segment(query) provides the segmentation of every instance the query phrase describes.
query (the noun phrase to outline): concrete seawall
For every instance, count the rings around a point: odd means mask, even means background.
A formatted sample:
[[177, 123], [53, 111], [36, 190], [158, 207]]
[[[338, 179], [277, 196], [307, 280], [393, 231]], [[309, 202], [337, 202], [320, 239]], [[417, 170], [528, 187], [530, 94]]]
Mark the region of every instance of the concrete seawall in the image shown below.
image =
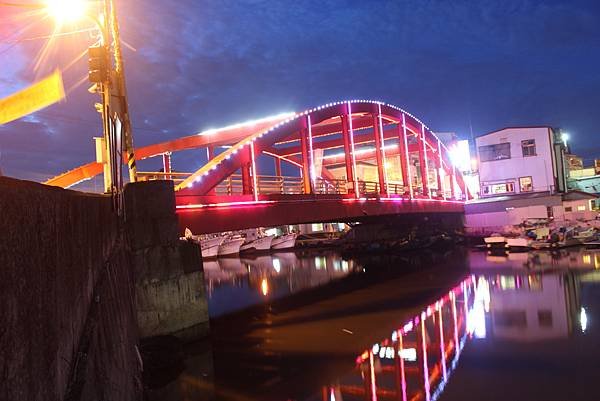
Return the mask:
[[136, 275], [136, 298], [138, 323], [141, 338], [163, 335], [174, 335], [186, 341], [204, 337], [208, 334], [208, 307], [205, 293], [200, 248], [197, 244], [179, 240], [178, 218], [175, 212], [175, 199], [172, 181], [152, 181], [130, 184], [125, 189], [125, 218], [131, 253]]
[[0, 176], [0, 377], [0, 400], [59, 400], [70, 399], [93, 400], [135, 400], [141, 398], [140, 369], [136, 350], [137, 334], [133, 270], [129, 255], [120, 235], [109, 197], [75, 192]]

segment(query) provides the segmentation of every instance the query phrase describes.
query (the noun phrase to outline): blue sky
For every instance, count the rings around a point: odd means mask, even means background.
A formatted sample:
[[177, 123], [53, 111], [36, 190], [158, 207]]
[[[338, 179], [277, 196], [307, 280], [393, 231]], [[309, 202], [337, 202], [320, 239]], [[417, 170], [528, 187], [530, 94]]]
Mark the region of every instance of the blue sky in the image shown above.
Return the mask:
[[[505, 126], [528, 125], [551, 125], [571, 132], [573, 150], [588, 158], [600, 157], [598, 134], [600, 112], [600, 1], [429, 1], [425, 0], [403, 1], [296, 1], [280, 0], [194, 1], [118, 0], [123, 39], [137, 50], [124, 50], [135, 144], [140, 146], [228, 124], [282, 112], [300, 110], [331, 101], [355, 98], [379, 99], [403, 107], [424, 120], [434, 131], [453, 131], [468, 138], [471, 125], [475, 136]], [[87, 74], [84, 58], [68, 68], [64, 75], [68, 94], [66, 102], [48, 108], [25, 119], [0, 127], [0, 165], [5, 174], [38, 181], [94, 159], [93, 136], [100, 135], [100, 120], [92, 106], [99, 99], [86, 91], [88, 84], [74, 85]], [[19, 16], [17, 11], [0, 8], [0, 95], [5, 95], [58, 68], [64, 68], [92, 41], [87, 32], [58, 39], [39, 71], [33, 71], [34, 59], [44, 40], [25, 40], [51, 32], [52, 23]], [[31, 30], [17, 31], [31, 22]]]

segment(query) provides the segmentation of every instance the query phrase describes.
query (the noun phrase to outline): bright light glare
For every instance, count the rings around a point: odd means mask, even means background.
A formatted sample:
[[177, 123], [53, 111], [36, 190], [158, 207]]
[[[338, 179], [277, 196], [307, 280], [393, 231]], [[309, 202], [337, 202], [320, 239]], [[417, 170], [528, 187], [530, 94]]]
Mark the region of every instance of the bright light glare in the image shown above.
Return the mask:
[[263, 278], [261, 282], [261, 291], [264, 296], [267, 296], [269, 292], [269, 287], [268, 282], [266, 278]]
[[458, 170], [462, 172], [467, 171], [471, 169], [471, 161], [470, 150], [468, 140], [461, 140], [450, 146], [448, 150], [450, 159], [452, 163]]
[[274, 270], [278, 273], [280, 273], [281, 269], [281, 267], [280, 260], [277, 258], [273, 258], [272, 262]]
[[566, 145], [570, 138], [570, 135], [567, 133], [562, 133], [561, 138], [564, 144]]
[[50, 15], [60, 24], [67, 22], [73, 22], [83, 17], [86, 11], [86, 1], [82, 0], [46, 0], [46, 8], [49, 15]]
[[580, 313], [580, 320], [581, 328], [582, 332], [585, 332], [587, 328], [587, 325], [588, 321], [586, 312], [585, 308], [582, 307]]

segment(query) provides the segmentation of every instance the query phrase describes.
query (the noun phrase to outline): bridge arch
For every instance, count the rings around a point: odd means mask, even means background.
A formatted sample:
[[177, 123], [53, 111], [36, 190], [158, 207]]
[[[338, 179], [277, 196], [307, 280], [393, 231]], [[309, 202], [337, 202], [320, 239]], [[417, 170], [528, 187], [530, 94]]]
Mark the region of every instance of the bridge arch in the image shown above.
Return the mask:
[[[259, 176], [255, 160], [260, 153], [295, 164], [301, 170], [302, 194], [314, 194], [319, 192], [317, 185], [323, 186], [336, 179], [325, 167], [315, 172], [315, 151], [343, 148], [344, 152], [324, 157], [317, 163], [323, 167], [342, 163], [345, 168], [346, 192], [359, 197], [365, 193], [360, 191], [361, 180], [357, 173], [357, 164], [367, 159], [376, 159], [378, 180], [374, 184], [375, 192], [382, 196], [406, 195], [411, 198], [416, 197], [448, 199], [464, 199], [469, 196], [461, 174], [452, 165], [447, 148], [425, 124], [413, 115], [396, 106], [376, 101], [364, 100], [353, 100], [327, 104], [292, 115], [268, 128], [254, 132], [230, 147], [176, 185], [180, 198], [209, 195], [217, 186], [237, 171], [241, 169], [243, 195], [253, 195], [254, 200], [259, 200], [260, 191], [254, 179]], [[401, 189], [396, 182], [392, 191], [387, 175], [387, 159], [391, 157], [397, 157], [402, 171]], [[419, 161], [412, 163], [418, 170], [409, 166], [416, 152]], [[391, 146], [385, 142], [395, 141]], [[365, 149], [365, 145], [375, 145]]]

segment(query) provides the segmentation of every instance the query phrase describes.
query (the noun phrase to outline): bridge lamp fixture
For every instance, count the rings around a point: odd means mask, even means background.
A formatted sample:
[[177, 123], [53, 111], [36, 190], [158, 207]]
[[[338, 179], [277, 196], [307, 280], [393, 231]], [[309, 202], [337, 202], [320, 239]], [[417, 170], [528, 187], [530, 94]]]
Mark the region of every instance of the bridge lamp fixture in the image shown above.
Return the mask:
[[570, 139], [570, 135], [567, 133], [562, 133], [561, 135], [561, 139], [563, 142], [566, 147]]

